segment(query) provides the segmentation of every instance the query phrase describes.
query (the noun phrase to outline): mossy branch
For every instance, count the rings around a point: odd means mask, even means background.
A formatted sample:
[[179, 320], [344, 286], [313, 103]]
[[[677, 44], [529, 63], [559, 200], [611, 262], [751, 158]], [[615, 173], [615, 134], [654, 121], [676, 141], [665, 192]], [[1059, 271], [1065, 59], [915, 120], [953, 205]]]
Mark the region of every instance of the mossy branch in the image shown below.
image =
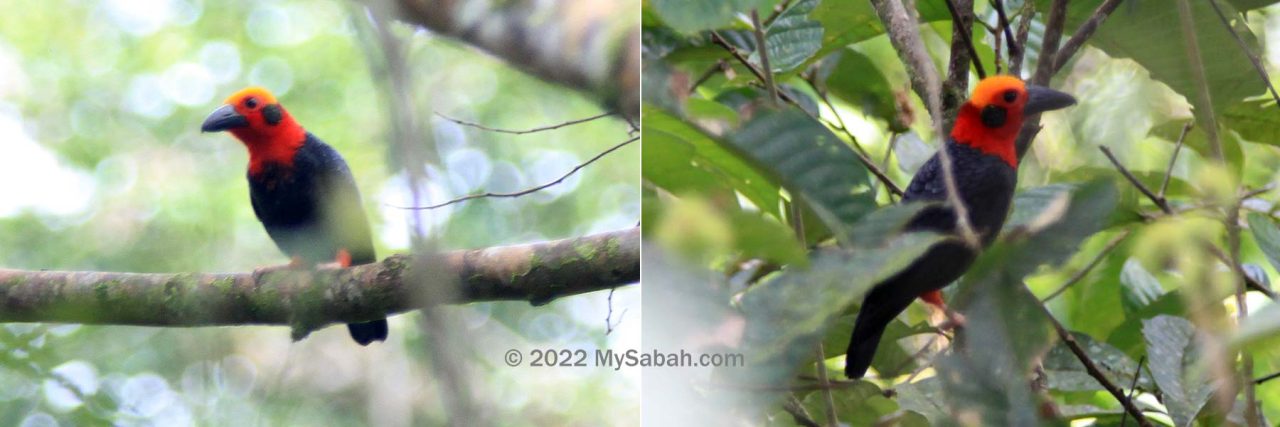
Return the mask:
[[635, 0], [607, 1], [562, 0], [548, 1], [523, 0], [394, 0], [400, 7], [400, 19], [423, 26], [439, 34], [457, 39], [494, 55], [534, 76], [578, 90], [598, 100], [609, 110], [618, 112], [632, 121], [639, 119], [640, 91], [640, 26], [638, 10], [640, 2]]
[[[301, 270], [275, 269], [252, 273], [129, 273], [78, 271], [32, 271], [0, 269], [0, 322], [44, 322], [182, 327], [256, 324], [293, 326], [296, 339], [327, 324], [363, 321], [416, 309], [423, 293], [458, 295], [451, 303], [510, 300], [544, 304], [558, 297], [614, 288], [639, 281], [640, 229], [630, 229], [570, 239], [424, 255], [392, 255], [379, 262], [342, 269]], [[456, 280], [407, 280], [415, 275], [451, 274]], [[444, 293], [425, 287], [456, 282], [458, 292]], [[446, 265], [449, 271], [414, 272], [426, 265]]]

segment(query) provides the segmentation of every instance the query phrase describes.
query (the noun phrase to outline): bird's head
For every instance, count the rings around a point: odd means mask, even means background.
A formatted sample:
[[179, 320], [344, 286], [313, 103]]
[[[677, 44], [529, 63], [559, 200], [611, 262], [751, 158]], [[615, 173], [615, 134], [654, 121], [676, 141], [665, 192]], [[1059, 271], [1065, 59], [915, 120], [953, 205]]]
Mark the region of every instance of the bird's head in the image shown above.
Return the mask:
[[295, 142], [304, 138], [302, 129], [269, 91], [260, 87], [249, 87], [233, 94], [224, 101], [224, 105], [212, 112], [204, 121], [201, 128], [203, 132], [229, 131], [247, 145], [252, 146], [261, 143]]
[[1016, 167], [1017, 163], [1015, 140], [1025, 117], [1073, 105], [1076, 101], [1071, 95], [1044, 87], [1027, 84], [1013, 76], [1000, 75], [986, 78], [979, 82], [971, 96], [960, 109], [950, 137], [958, 143], [969, 145], [989, 154], [997, 155], [1011, 166]]
[[306, 141], [306, 132], [278, 102], [268, 90], [260, 87], [249, 87], [233, 94], [225, 100], [223, 105], [212, 112], [204, 121], [201, 128], [203, 132], [229, 131], [249, 149], [250, 157], [250, 172], [255, 173], [265, 162], [274, 162], [290, 164], [293, 154]]

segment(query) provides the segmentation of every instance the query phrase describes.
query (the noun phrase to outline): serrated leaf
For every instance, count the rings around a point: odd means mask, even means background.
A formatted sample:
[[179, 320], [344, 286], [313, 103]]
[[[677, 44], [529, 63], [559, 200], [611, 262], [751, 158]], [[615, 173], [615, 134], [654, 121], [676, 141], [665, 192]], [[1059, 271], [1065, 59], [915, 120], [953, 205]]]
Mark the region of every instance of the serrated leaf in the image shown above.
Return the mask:
[[1190, 426], [1211, 395], [1212, 388], [1208, 382], [1198, 378], [1188, 378], [1188, 368], [1192, 367], [1197, 359], [1196, 355], [1195, 328], [1191, 322], [1180, 317], [1162, 315], [1143, 321], [1143, 333], [1147, 346], [1148, 367], [1156, 384], [1164, 395], [1164, 401], [1177, 427]]
[[679, 31], [687, 34], [703, 30], [720, 28], [729, 25], [735, 15], [755, 9], [759, 9], [765, 13], [775, 4], [777, 0], [649, 0], [648, 4], [659, 18], [667, 25]]
[[798, 195], [836, 235], [843, 242], [849, 242], [849, 227], [875, 207], [874, 197], [870, 190], [868, 173], [851, 149], [824, 126], [796, 109], [761, 112], [728, 139], [741, 154], [759, 168], [768, 172], [794, 195]]
[[[795, 2], [778, 15], [776, 19], [765, 28], [765, 41], [771, 69], [776, 73], [789, 71], [803, 63], [815, 54], [822, 46], [823, 27], [820, 22], [809, 19], [808, 15], [819, 4], [819, 0], [801, 0]], [[748, 60], [758, 65], [761, 63], [758, 52], [752, 52]]]

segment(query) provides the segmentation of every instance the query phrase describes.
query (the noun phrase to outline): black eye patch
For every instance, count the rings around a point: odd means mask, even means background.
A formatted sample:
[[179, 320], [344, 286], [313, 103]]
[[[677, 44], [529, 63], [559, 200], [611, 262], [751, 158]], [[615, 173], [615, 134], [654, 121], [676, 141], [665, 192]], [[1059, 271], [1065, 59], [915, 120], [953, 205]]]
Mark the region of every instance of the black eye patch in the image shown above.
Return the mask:
[[1014, 90], [1009, 90], [1003, 93], [1003, 97], [1005, 101], [1011, 103], [1015, 101], [1018, 97], [1018, 93]]
[[283, 116], [283, 111], [279, 104], [270, 104], [263, 108], [262, 113], [266, 123], [273, 126], [279, 123]]
[[1005, 124], [1007, 117], [1007, 110], [1002, 107], [993, 105], [989, 105], [984, 107], [981, 113], [981, 120], [984, 125], [989, 128], [997, 128], [1002, 126]]
[[258, 106], [258, 102], [256, 98], [250, 97], [244, 101], [244, 105], [248, 108], [252, 109], [257, 107]]

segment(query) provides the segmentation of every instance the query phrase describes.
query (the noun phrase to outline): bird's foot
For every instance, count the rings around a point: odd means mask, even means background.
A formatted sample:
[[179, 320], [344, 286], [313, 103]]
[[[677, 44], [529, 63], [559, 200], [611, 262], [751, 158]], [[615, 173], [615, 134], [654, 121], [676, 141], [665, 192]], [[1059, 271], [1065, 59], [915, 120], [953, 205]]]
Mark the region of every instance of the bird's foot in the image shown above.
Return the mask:
[[288, 264], [280, 265], [258, 267], [253, 270], [254, 277], [258, 277], [265, 274], [270, 273], [284, 271], [302, 271], [308, 269], [301, 257], [292, 257]]

